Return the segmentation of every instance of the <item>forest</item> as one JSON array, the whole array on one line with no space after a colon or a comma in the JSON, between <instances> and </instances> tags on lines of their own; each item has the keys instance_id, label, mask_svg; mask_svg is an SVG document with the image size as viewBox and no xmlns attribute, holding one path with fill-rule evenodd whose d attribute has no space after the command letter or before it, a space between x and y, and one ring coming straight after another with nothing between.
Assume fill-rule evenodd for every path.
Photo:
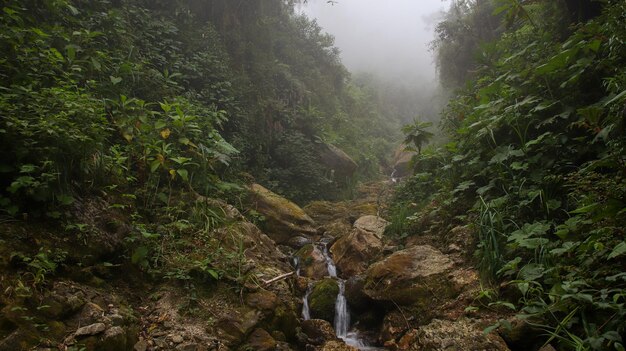
<instances>
[{"instance_id":1,"label":"forest","mask_svg":"<svg viewBox=\"0 0 626 351\"><path fill-rule=\"evenodd\" d=\"M451 0L435 27L431 47L442 95L432 100L412 82L392 82L382 77L353 73L344 66L332 35L297 9L305 0L4 0L0 20L0 350L190 350L443 350L545 351L625 350L626 316L626 3L622 0Z\"/></svg>"}]
</instances>

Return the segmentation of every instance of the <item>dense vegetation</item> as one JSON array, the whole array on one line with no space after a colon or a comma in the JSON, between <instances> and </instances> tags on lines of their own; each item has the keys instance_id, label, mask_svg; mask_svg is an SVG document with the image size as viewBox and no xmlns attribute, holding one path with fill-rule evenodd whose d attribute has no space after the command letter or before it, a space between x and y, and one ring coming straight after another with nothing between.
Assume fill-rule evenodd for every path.
<instances>
[{"instance_id":1,"label":"dense vegetation","mask_svg":"<svg viewBox=\"0 0 626 351\"><path fill-rule=\"evenodd\" d=\"M427 149L415 159L416 174L397 191L396 217L409 219L393 227L399 235L430 231L444 238L451 226L469 221L473 223L478 240L476 259L486 285L484 295L492 299L490 306L504 306L538 329L543 338L540 343L552 341L563 350L623 350L626 312L625 238L626 218L626 133L626 3L619 1L457 1L438 29L438 38L434 41L442 82L458 90L443 113L442 128L449 138L447 145ZM406 203L417 203L420 210L414 213ZM508 328L508 322L503 320L496 327Z\"/></svg>"},{"instance_id":2,"label":"dense vegetation","mask_svg":"<svg viewBox=\"0 0 626 351\"><path fill-rule=\"evenodd\" d=\"M163 1L102 1L11 1L3 3L0 113L2 117L1 199L2 210L9 214L59 215L57 205L70 205L75 194L96 193L105 187L139 189L138 196L163 200L169 187L190 187L205 195L218 193L228 187L220 180L238 181L242 172L250 173L260 182L299 201L334 196L354 180L333 178L316 157L316 145L322 141L342 146L361 167L357 178L376 176L378 161L389 149L394 130L386 125L363 91L350 82L350 77L339 61L331 36L325 35L315 23L294 14L293 5L279 1L260 1L240 7L228 1L198 1L186 3Z\"/></svg>"}]
</instances>

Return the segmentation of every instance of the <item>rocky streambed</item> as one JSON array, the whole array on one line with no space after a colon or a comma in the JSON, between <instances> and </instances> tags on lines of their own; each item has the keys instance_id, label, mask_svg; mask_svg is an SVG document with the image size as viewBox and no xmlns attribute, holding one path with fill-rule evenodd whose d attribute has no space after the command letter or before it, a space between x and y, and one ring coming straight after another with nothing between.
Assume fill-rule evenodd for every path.
<instances>
[{"instance_id":1,"label":"rocky streambed","mask_svg":"<svg viewBox=\"0 0 626 351\"><path fill-rule=\"evenodd\" d=\"M247 221L233 206L221 205L229 220L228 225L211 230L208 241L205 233L193 233L187 240L198 244L179 248L176 252L204 257L203 245L213 245L235 257L236 270L224 266L223 272L235 272L216 281L199 266L187 277L165 280L147 276L130 263L94 264L69 268L46 289L28 296L19 296L17 291L8 288L0 301L0 350L183 350L187 351L222 350L509 350L503 338L495 332L485 335L482 331L499 315L481 314L467 307L473 304L480 289L477 274L467 259L471 250L471 231L464 227L454 228L442 238L417 235L406 241L394 241L383 235L388 222L378 215L383 212L381 196L390 192L390 183L376 183L360 187L358 200L339 202L315 202L301 208L259 185L250 187L252 207L265 218L259 226ZM92 262L100 244L86 241ZM13 261L1 261L3 269L10 270ZM4 249L21 250L17 241ZM12 230L31 233L23 227L15 226ZM211 266L218 270L221 260Z\"/></svg>"}]
</instances>

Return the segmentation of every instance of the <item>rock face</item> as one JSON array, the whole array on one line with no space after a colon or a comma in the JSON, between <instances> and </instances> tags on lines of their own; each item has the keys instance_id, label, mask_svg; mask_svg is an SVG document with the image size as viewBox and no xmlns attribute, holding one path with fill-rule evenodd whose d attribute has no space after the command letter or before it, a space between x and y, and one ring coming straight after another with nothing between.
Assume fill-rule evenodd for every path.
<instances>
[{"instance_id":1,"label":"rock face","mask_svg":"<svg viewBox=\"0 0 626 351\"><path fill-rule=\"evenodd\" d=\"M331 278L327 278L316 283L309 297L309 305L312 318L323 319L332 323L334 322L335 308L335 303L337 295L339 292L338 282Z\"/></svg>"},{"instance_id":2,"label":"rock face","mask_svg":"<svg viewBox=\"0 0 626 351\"><path fill-rule=\"evenodd\" d=\"M273 337L266 331L264 329L258 328L253 331L249 337L248 344L252 349L260 351L264 351L275 350L277 344Z\"/></svg>"},{"instance_id":3,"label":"rock face","mask_svg":"<svg viewBox=\"0 0 626 351\"><path fill-rule=\"evenodd\" d=\"M266 218L265 227L267 235L279 244L286 243L291 237L299 234L312 235L316 235L315 223L301 208L292 202L274 193L258 184L253 184L250 189L252 202L255 209Z\"/></svg>"},{"instance_id":4,"label":"rock face","mask_svg":"<svg viewBox=\"0 0 626 351\"><path fill-rule=\"evenodd\" d=\"M508 351L509 349L504 341L498 335L493 333L484 336L482 329L465 317L456 321L440 320L433 320L430 324L420 327L417 332L416 342L410 346L410 350L429 351L468 350L503 351Z\"/></svg>"},{"instance_id":5,"label":"rock face","mask_svg":"<svg viewBox=\"0 0 626 351\"><path fill-rule=\"evenodd\" d=\"M299 261L300 275L306 277L316 279L320 279L328 275L328 270L326 260L322 252L316 245L308 244L300 249L295 255Z\"/></svg>"},{"instance_id":6,"label":"rock face","mask_svg":"<svg viewBox=\"0 0 626 351\"><path fill-rule=\"evenodd\" d=\"M411 175L413 171L410 166L411 161L413 157L417 153L405 150L406 145L402 144L394 151L393 164L394 164L393 168L395 172L394 175L395 178L400 178L405 177Z\"/></svg>"},{"instance_id":7,"label":"rock face","mask_svg":"<svg viewBox=\"0 0 626 351\"><path fill-rule=\"evenodd\" d=\"M344 151L333 145L325 143L321 143L318 148L318 152L321 162L327 167L335 172L335 176L344 178L352 176L358 167L357 163L348 156Z\"/></svg>"},{"instance_id":8,"label":"rock face","mask_svg":"<svg viewBox=\"0 0 626 351\"><path fill-rule=\"evenodd\" d=\"M366 281L364 293L374 300L389 301L402 305L415 305L427 310L434 299L453 297L456 293L456 288L453 283L449 281L448 277L452 272L453 263L449 258L431 246L416 246L396 252L384 259L370 266L366 273Z\"/></svg>"},{"instance_id":9,"label":"rock face","mask_svg":"<svg viewBox=\"0 0 626 351\"><path fill-rule=\"evenodd\" d=\"M344 276L349 276L359 274L366 270L370 262L377 258L382 251L383 247L381 239L386 221L374 216L365 216L358 219L355 223L353 230L348 234L343 236L334 243L330 250L336 265Z\"/></svg>"}]
</instances>

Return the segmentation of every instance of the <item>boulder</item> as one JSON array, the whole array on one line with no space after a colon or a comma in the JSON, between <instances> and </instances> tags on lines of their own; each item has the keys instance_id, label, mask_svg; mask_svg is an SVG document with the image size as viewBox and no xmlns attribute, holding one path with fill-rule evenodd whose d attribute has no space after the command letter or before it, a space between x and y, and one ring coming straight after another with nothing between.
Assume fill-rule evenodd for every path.
<instances>
[{"instance_id":1,"label":"boulder","mask_svg":"<svg viewBox=\"0 0 626 351\"><path fill-rule=\"evenodd\" d=\"M457 292L456 284L450 281L449 277L453 271L453 263L449 258L431 246L416 246L396 252L384 259L370 266L366 273L366 283L364 289L365 294L374 300L389 301L401 305L414 305L418 310L429 311L432 306L432 301L455 296Z\"/></svg>"},{"instance_id":2,"label":"boulder","mask_svg":"<svg viewBox=\"0 0 626 351\"><path fill-rule=\"evenodd\" d=\"M323 319L333 323L335 314L335 304L337 296L339 292L339 286L336 280L331 278L326 278L316 283L309 297L309 305L312 318Z\"/></svg>"},{"instance_id":3,"label":"boulder","mask_svg":"<svg viewBox=\"0 0 626 351\"><path fill-rule=\"evenodd\" d=\"M430 324L423 326L418 329L416 341L410 348L410 350L429 351L468 350L503 351L508 351L509 349L504 341L495 333L484 335L483 329L478 326L470 320L466 318L462 318L454 321L434 319Z\"/></svg>"},{"instance_id":4,"label":"boulder","mask_svg":"<svg viewBox=\"0 0 626 351\"><path fill-rule=\"evenodd\" d=\"M122 327L116 326L106 330L102 338L100 351L108 351L127 350L127 337L126 332Z\"/></svg>"},{"instance_id":5,"label":"boulder","mask_svg":"<svg viewBox=\"0 0 626 351\"><path fill-rule=\"evenodd\" d=\"M248 345L251 349L260 351L264 351L275 350L277 343L275 339L265 330L260 328L256 328L251 334L248 339Z\"/></svg>"},{"instance_id":6,"label":"boulder","mask_svg":"<svg viewBox=\"0 0 626 351\"><path fill-rule=\"evenodd\" d=\"M262 290L251 294L246 297L246 304L249 306L258 310L267 311L271 311L275 309L277 305L278 301L277 295L274 293L266 290Z\"/></svg>"},{"instance_id":7,"label":"boulder","mask_svg":"<svg viewBox=\"0 0 626 351\"><path fill-rule=\"evenodd\" d=\"M389 222L380 217L372 215L365 215L356 220L354 224L355 228L371 233L379 239L382 239L384 231Z\"/></svg>"},{"instance_id":8,"label":"boulder","mask_svg":"<svg viewBox=\"0 0 626 351\"><path fill-rule=\"evenodd\" d=\"M329 275L326 260L321 250L315 245L309 244L300 249L295 255L298 259L298 264L300 271L300 275L306 277L317 279L320 279Z\"/></svg>"},{"instance_id":9,"label":"boulder","mask_svg":"<svg viewBox=\"0 0 626 351\"><path fill-rule=\"evenodd\" d=\"M75 337L79 337L95 335L104 332L106 329L106 325L103 323L95 323L90 325L82 327L76 330L75 334L74 335Z\"/></svg>"},{"instance_id":10,"label":"boulder","mask_svg":"<svg viewBox=\"0 0 626 351\"><path fill-rule=\"evenodd\" d=\"M374 233L358 228L354 228L350 233L339 238L332 246L330 250L336 265L344 276L348 276L360 274L366 270L370 262L376 259L382 251L383 245L380 239Z\"/></svg>"},{"instance_id":11,"label":"boulder","mask_svg":"<svg viewBox=\"0 0 626 351\"><path fill-rule=\"evenodd\" d=\"M357 163L348 155L342 150L332 144L320 143L318 147L318 154L323 165L334 171L335 177L348 178L352 176L358 167Z\"/></svg>"},{"instance_id":12,"label":"boulder","mask_svg":"<svg viewBox=\"0 0 626 351\"><path fill-rule=\"evenodd\" d=\"M274 193L258 184L253 184L250 188L252 202L255 209L265 217L265 228L269 237L279 244L287 243L290 238L296 235L314 235L318 232L315 227L315 223L301 208L292 202Z\"/></svg>"},{"instance_id":13,"label":"boulder","mask_svg":"<svg viewBox=\"0 0 626 351\"><path fill-rule=\"evenodd\" d=\"M287 242L288 246L295 249L299 249L306 245L314 243L313 242L313 240L309 238L303 236L297 235L299 236L294 236L290 238Z\"/></svg>"},{"instance_id":14,"label":"boulder","mask_svg":"<svg viewBox=\"0 0 626 351\"><path fill-rule=\"evenodd\" d=\"M406 150L406 145L402 144L395 150L393 158L393 171L394 169L393 178L401 178L409 176L414 172L411 166L411 160L417 153L413 151Z\"/></svg>"},{"instance_id":15,"label":"boulder","mask_svg":"<svg viewBox=\"0 0 626 351\"><path fill-rule=\"evenodd\" d=\"M309 343L316 345L321 345L328 341L337 339L334 329L328 321L320 319L312 319L302 322L302 330L306 335Z\"/></svg>"},{"instance_id":16,"label":"boulder","mask_svg":"<svg viewBox=\"0 0 626 351\"><path fill-rule=\"evenodd\" d=\"M345 342L337 340L332 340L334 341L329 341L324 344L319 350L322 351L359 351L359 349L355 347L345 344Z\"/></svg>"}]
</instances>

